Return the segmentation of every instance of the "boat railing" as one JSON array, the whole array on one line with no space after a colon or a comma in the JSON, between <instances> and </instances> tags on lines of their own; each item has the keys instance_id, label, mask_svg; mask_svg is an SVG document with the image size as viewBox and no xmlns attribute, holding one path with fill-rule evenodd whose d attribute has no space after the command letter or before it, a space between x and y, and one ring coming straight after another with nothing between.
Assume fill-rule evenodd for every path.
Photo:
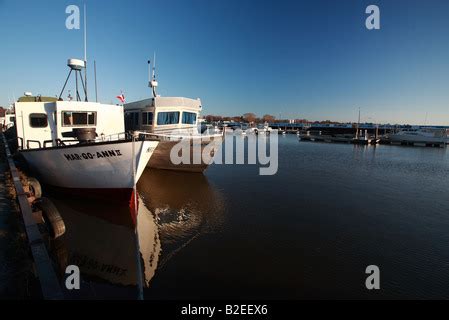
<instances>
[{"instance_id":1,"label":"boat railing","mask_svg":"<svg viewBox=\"0 0 449 320\"><path fill-rule=\"evenodd\" d=\"M27 140L26 144L27 148L27 149L31 149L30 147L30 143L37 144L39 149L40 147L41 149L41 142L37 140Z\"/></svg>"},{"instance_id":2,"label":"boat railing","mask_svg":"<svg viewBox=\"0 0 449 320\"><path fill-rule=\"evenodd\" d=\"M46 140L42 141L29 139L30 140L25 140L21 137L17 137L17 146L19 150L27 149L46 148L57 146L57 147L70 145L79 143L80 141L76 139L64 139L64 140L57 138L58 139ZM105 136L106 135L102 135L91 142L103 142L123 140L131 139L133 137L127 132L123 132L121 133L113 134Z\"/></svg>"},{"instance_id":3,"label":"boat railing","mask_svg":"<svg viewBox=\"0 0 449 320\"><path fill-rule=\"evenodd\" d=\"M120 132L122 133L118 133L105 136L106 135L100 135L96 140L95 138L95 142L102 142L113 141L124 140L132 138L132 135L128 132Z\"/></svg>"},{"instance_id":4,"label":"boat railing","mask_svg":"<svg viewBox=\"0 0 449 320\"><path fill-rule=\"evenodd\" d=\"M151 133L140 131L135 131L131 132L123 132L114 134L106 135L101 135L94 140L85 142L95 142L93 143L127 140L131 140L134 136L137 140L156 139L161 140L178 141L187 138L199 138L215 137L219 135L215 135L187 134L181 135L165 134L155 133ZM37 140L25 140L21 137L17 137L17 145L19 150L27 149L46 148L57 146L57 147L70 145L80 143L80 141L76 139L59 139L41 141Z\"/></svg>"},{"instance_id":5,"label":"boat railing","mask_svg":"<svg viewBox=\"0 0 449 320\"><path fill-rule=\"evenodd\" d=\"M221 132L220 134L198 134L200 133L194 134L190 133L178 134L170 134L154 133L139 131L135 131L134 134L140 138L145 137L152 138L169 141L179 141L187 138L188 139L194 138L199 139L212 138L220 136L221 138L225 132Z\"/></svg>"}]
</instances>

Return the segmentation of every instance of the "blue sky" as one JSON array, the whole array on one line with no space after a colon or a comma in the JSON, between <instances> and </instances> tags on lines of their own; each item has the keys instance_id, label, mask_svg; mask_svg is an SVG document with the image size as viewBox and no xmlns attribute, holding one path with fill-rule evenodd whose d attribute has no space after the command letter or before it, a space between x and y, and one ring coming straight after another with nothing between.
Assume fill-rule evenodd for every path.
<instances>
[{"instance_id":1,"label":"blue sky","mask_svg":"<svg viewBox=\"0 0 449 320\"><path fill-rule=\"evenodd\" d=\"M123 90L128 101L150 97L147 85L147 61L156 50L159 93L166 96L184 96L203 99L204 114L239 115L245 112L253 112L259 115L269 113L281 118L306 118L312 120L356 121L359 106L362 111L362 120L370 122L397 123L424 123L427 113L427 124L449 124L449 0L418 1L312 0L308 1L210 0L120 1L87 0L88 18L88 58L91 66L96 59L100 100L109 104ZM0 105L8 106L8 101L26 91L44 95L57 95L61 89L68 72L66 58L83 56L83 30L66 30L66 6L72 4L82 6L84 1L38 1L0 0L0 60L2 64L0 74ZM381 30L368 31L365 27L365 8L370 4L379 5L381 14ZM93 71L90 67L89 74L90 99L94 99Z\"/></svg>"}]
</instances>

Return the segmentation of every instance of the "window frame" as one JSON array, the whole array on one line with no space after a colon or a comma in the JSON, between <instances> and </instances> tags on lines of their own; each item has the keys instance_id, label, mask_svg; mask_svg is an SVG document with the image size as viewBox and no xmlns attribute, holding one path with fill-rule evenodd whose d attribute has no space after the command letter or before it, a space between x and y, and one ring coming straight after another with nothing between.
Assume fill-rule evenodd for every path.
<instances>
[{"instance_id":1,"label":"window frame","mask_svg":"<svg viewBox=\"0 0 449 320\"><path fill-rule=\"evenodd\" d=\"M61 126L64 127L79 127L96 126L97 122L97 111L77 111L63 110L65 111L61 111ZM78 113L85 113L87 122L86 124L66 124L64 120L64 117L66 113L73 113L71 114ZM92 124L89 123L89 113L93 114L94 116L94 123Z\"/></svg>"},{"instance_id":2,"label":"window frame","mask_svg":"<svg viewBox=\"0 0 449 320\"><path fill-rule=\"evenodd\" d=\"M29 126L32 128L47 128L49 124L48 121L48 115L45 113L30 113L29 116ZM45 118L45 126L36 126L32 125L32 117L35 116L44 116ZM43 118L44 117L40 118L43 119Z\"/></svg>"},{"instance_id":3,"label":"window frame","mask_svg":"<svg viewBox=\"0 0 449 320\"><path fill-rule=\"evenodd\" d=\"M161 111L157 113L157 117L156 122L158 126L174 125L178 125L180 124L181 116L181 112L179 111ZM160 115L162 114L166 114L168 113L177 114L177 122L173 123L160 123Z\"/></svg>"},{"instance_id":4,"label":"window frame","mask_svg":"<svg viewBox=\"0 0 449 320\"><path fill-rule=\"evenodd\" d=\"M143 111L141 112L142 122L142 126L152 126L154 122L154 112L152 111ZM151 120L149 123L148 120L148 114L151 114Z\"/></svg>"},{"instance_id":5,"label":"window frame","mask_svg":"<svg viewBox=\"0 0 449 320\"><path fill-rule=\"evenodd\" d=\"M139 128L139 122L140 112L138 111L133 111L135 110L131 111L125 111L124 113L125 129L128 130L135 130Z\"/></svg>"},{"instance_id":6,"label":"window frame","mask_svg":"<svg viewBox=\"0 0 449 320\"><path fill-rule=\"evenodd\" d=\"M193 112L185 111L183 111L181 119L181 124L194 125L196 124L197 120L197 113ZM190 117L194 116L194 121L193 123L189 122L184 122L184 115L186 114L190 115L188 116Z\"/></svg>"}]
</instances>

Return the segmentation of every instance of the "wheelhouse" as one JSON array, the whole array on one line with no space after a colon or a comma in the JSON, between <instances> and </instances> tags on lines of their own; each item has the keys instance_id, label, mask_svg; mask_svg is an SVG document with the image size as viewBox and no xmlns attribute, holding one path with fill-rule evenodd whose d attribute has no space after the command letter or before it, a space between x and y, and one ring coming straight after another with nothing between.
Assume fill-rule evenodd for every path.
<instances>
[{"instance_id":1,"label":"wheelhouse","mask_svg":"<svg viewBox=\"0 0 449 320\"><path fill-rule=\"evenodd\" d=\"M118 105L108 105L92 102L68 101L53 101L51 102L15 102L15 108L16 128L19 148L24 149L41 148L61 145L61 143L68 144L77 142L73 136L74 129L85 128L95 128L98 139L106 139L114 135L125 132L123 117L123 107Z\"/></svg>"},{"instance_id":2,"label":"wheelhouse","mask_svg":"<svg viewBox=\"0 0 449 320\"><path fill-rule=\"evenodd\" d=\"M132 130L139 130L152 133L165 134L169 134L174 131L178 131L188 133L198 133L198 117L202 107L200 99L195 99L172 97L158 97L125 104L125 128L127 131Z\"/></svg>"}]
</instances>

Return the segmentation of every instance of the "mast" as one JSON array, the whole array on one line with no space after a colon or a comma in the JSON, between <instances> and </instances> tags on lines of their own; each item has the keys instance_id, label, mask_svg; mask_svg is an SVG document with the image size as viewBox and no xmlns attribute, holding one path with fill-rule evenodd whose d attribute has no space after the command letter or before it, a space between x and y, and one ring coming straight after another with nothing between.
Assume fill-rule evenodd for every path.
<instances>
[{"instance_id":1,"label":"mast","mask_svg":"<svg viewBox=\"0 0 449 320\"><path fill-rule=\"evenodd\" d=\"M84 61L85 67L84 71L85 75L84 80L85 84L84 87L85 99L86 103L88 101L87 82L87 23L86 8L86 4L84 4Z\"/></svg>"}]
</instances>

